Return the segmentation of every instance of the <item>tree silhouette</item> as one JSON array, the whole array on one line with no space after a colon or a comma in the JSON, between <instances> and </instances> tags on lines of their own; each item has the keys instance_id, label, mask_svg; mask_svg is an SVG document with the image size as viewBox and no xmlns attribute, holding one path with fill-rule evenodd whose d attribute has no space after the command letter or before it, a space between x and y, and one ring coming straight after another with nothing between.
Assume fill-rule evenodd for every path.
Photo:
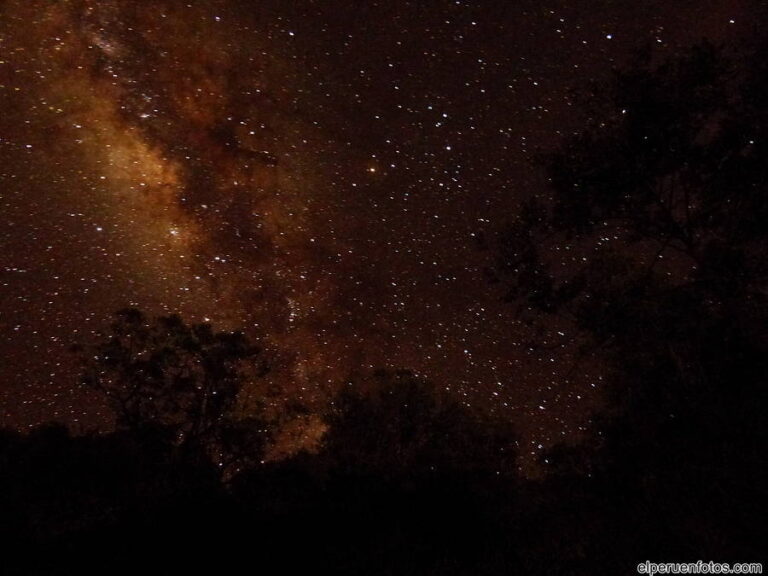
<instances>
[{"instance_id":1,"label":"tree silhouette","mask_svg":"<svg viewBox=\"0 0 768 576\"><path fill-rule=\"evenodd\" d=\"M349 384L336 398L328 421L329 429L324 441L324 448L339 469L386 476L404 474L449 474L453 471L511 475L515 473L516 451L515 436L508 424L480 419L452 399L440 395L429 382L407 370L389 371L376 371L370 378Z\"/></svg>"},{"instance_id":2,"label":"tree silhouette","mask_svg":"<svg viewBox=\"0 0 768 576\"><path fill-rule=\"evenodd\" d=\"M694 285L720 300L761 292L768 271L763 254L767 205L764 192L765 174L765 83L760 71L738 69L713 47L705 44L686 56L655 67L643 60L628 71L617 73L608 96L610 107L584 132L566 141L560 150L543 159L555 192L551 202L529 201L509 233L504 247L503 268L508 272L512 299L526 294L529 301L542 308L562 310L567 304L578 307L593 290L610 290L594 283L607 272L642 283L660 280L666 285ZM586 260L598 262L565 274L556 272L543 251L555 243L588 248ZM676 265L669 275L654 274L663 258L671 258Z\"/></svg>"},{"instance_id":3,"label":"tree silhouette","mask_svg":"<svg viewBox=\"0 0 768 576\"><path fill-rule=\"evenodd\" d=\"M643 58L627 71L617 73L592 124L543 160L552 184L552 198L530 200L511 227L501 250L501 274L509 288L509 296L534 323L551 315L569 318L579 330L582 349L602 357L609 375L608 410L599 421L600 449L592 466L579 454L558 450L558 473L562 479L563 467L591 471L607 498L614 498L620 513L602 520L612 534L622 535L622 524L631 519L640 534L615 548L617 556L630 555L631 547L675 553L687 548L742 552L755 542L745 528L757 518L749 506L765 494L753 482L766 471L760 449L766 440L764 374L768 373L768 148L768 78L764 48L753 49L741 59L729 60L722 51L706 44L658 66ZM664 513L665 525L659 526L658 515Z\"/></svg>"},{"instance_id":4,"label":"tree silhouette","mask_svg":"<svg viewBox=\"0 0 768 576\"><path fill-rule=\"evenodd\" d=\"M138 309L125 309L117 313L110 333L84 356L83 383L105 395L115 415L117 429L135 433L158 432L174 445L206 452L221 464L227 456L243 451L244 445L259 458L264 442L264 427L258 419L241 420L234 416L238 393L246 377L254 377L263 373L264 366L256 361L259 351L241 332L214 332L209 324L187 324L177 315L149 319Z\"/></svg>"}]
</instances>

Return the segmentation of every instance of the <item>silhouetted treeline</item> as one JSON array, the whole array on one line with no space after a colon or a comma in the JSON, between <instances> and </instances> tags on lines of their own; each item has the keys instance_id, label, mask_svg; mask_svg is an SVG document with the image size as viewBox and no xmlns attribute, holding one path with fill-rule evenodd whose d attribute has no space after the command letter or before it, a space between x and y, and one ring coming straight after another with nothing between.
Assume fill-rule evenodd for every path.
<instances>
[{"instance_id":1,"label":"silhouetted treeline","mask_svg":"<svg viewBox=\"0 0 768 576\"><path fill-rule=\"evenodd\" d=\"M584 574L602 564L602 573L611 573L624 561L645 557L683 560L696 557L747 558L765 554L759 540L766 510L766 387L768 370L768 43L727 51L704 43L681 57L656 65L649 56L641 57L630 70L620 71L593 111L593 124L543 160L552 185L551 194L530 199L509 231L502 248L497 278L509 287L509 299L529 322L545 324L550 316L571 322L580 356L600 359L605 367L608 406L594 425L593 440L576 449L559 448L547 458L552 464L546 497L556 511L534 510L542 536L566 525L561 514L571 515L580 536L564 539L558 556Z\"/></svg>"},{"instance_id":2,"label":"silhouetted treeline","mask_svg":"<svg viewBox=\"0 0 768 576\"><path fill-rule=\"evenodd\" d=\"M571 321L583 354L601 358L607 374L607 408L596 420L592 438L579 447L557 447L546 455L548 475L534 482L517 475L515 435L509 424L479 417L410 372L380 372L342 388L325 417L328 428L319 451L265 463L266 447L274 440L269 422L255 414L244 419L237 409L238 392L245 378L256 378L265 371L257 349L241 334L222 333L172 317L151 320L134 310L123 311L98 348L86 351L85 384L105 394L117 417L114 433L74 437L62 426L41 427L25 435L7 430L0 435L0 526L4 569L11 574L178 574L189 570L225 573L244 569L269 573L402 574L629 574L640 561L763 561L766 471L765 389L768 372L768 56L763 44L729 58L709 45L661 65L642 60L605 88L596 122L545 159L553 191L529 202L510 229L499 255L498 279L509 287L510 307L545 325L551 315ZM554 248L565 245L584 258L563 267Z\"/></svg>"},{"instance_id":3,"label":"silhouetted treeline","mask_svg":"<svg viewBox=\"0 0 768 576\"><path fill-rule=\"evenodd\" d=\"M244 565L259 565L268 570L315 570L325 565L342 574L462 573L508 549L508 519L516 484L514 436L504 425L486 427L457 404L437 396L429 384L407 372L377 373L369 384L339 396L324 447L316 454L302 453L280 462L252 463L243 460L238 471L225 477L219 457L193 450L158 424L119 429L112 434L72 437L63 426L42 427L27 435L7 431L0 437L2 534L9 570L32 574L65 573L175 573L188 569L231 570Z\"/></svg>"}]
</instances>

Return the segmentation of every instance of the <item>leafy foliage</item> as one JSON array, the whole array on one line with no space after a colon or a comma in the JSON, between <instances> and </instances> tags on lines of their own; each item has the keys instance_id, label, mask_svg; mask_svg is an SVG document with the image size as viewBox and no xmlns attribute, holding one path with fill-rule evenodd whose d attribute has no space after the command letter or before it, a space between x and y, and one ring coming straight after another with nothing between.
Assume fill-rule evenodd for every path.
<instances>
[{"instance_id":1,"label":"leafy foliage","mask_svg":"<svg viewBox=\"0 0 768 576\"><path fill-rule=\"evenodd\" d=\"M590 559L616 534L613 552L620 558L657 550L662 555L685 549L719 550L721 554L737 554L755 544L748 527L758 521L751 503L764 499L765 464L760 446L765 446L765 376L768 370L768 98L765 49L757 49L732 61L720 50L705 44L686 55L657 66L646 60L616 75L599 120L544 159L553 188L551 199L530 201L511 228L501 252L500 268L509 285L509 297L535 322L547 323L549 315L570 319L579 329L583 348L600 355L609 373L607 411L596 420L592 453L560 447L550 458L557 465L549 496L560 510L569 491L581 495L575 505L597 524L561 553L575 561L588 550ZM628 522L635 527L634 537L623 533ZM598 511L597 501L614 509ZM568 261L559 256L563 252L576 255ZM578 477L589 473L589 483Z\"/></svg>"},{"instance_id":2,"label":"leafy foliage","mask_svg":"<svg viewBox=\"0 0 768 576\"><path fill-rule=\"evenodd\" d=\"M264 442L261 423L240 421L235 415L238 393L246 377L257 377L265 368L255 360L260 350L251 344L243 334L238 332L214 332L209 324L188 325L178 316L161 317L150 320L138 309L126 309L118 312L109 335L85 357L83 384L104 393L114 412L118 429L139 432L150 430L163 433L174 444L206 450L218 449L220 457L237 451L244 442L252 449L255 441L262 449Z\"/></svg>"},{"instance_id":3,"label":"leafy foliage","mask_svg":"<svg viewBox=\"0 0 768 576\"><path fill-rule=\"evenodd\" d=\"M504 473L505 477L515 474L516 453L515 436L507 423L482 421L455 401L437 393L430 383L406 370L393 371L378 371L367 381L350 383L336 398L333 411L329 418L329 430L325 440L325 451L332 457L334 465L342 470L385 477L395 475L448 474L456 470L471 471L492 476Z\"/></svg>"}]
</instances>

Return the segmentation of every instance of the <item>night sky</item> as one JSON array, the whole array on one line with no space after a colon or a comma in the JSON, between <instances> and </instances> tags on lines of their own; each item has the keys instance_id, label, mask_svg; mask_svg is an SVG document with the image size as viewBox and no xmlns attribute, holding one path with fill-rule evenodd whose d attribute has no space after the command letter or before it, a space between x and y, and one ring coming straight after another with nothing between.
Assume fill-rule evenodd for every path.
<instances>
[{"instance_id":1,"label":"night sky","mask_svg":"<svg viewBox=\"0 0 768 576\"><path fill-rule=\"evenodd\" d=\"M267 380L282 401L299 401L319 414L333 391L347 379L377 368L410 368L473 407L515 422L527 457L560 440L577 440L600 396L599 364L588 360L573 368L573 337L563 325L536 334L517 320L501 285L490 282L484 271L492 263L494 244L526 197L548 194L546 180L534 160L587 121L578 96L645 45L669 57L706 37L718 42L740 38L753 23L748 0L555 0L368 2L325 0L212 1L2 0L0 14L0 424L26 428L54 418L86 430L104 424L106 408L77 385L77 368L69 346L91 341L115 310L132 304L154 314L177 312L190 321L209 321L220 329L242 329L265 344L273 369ZM311 437L321 426L311 419L304 432ZM580 254L555 254L566 263Z\"/></svg>"}]
</instances>

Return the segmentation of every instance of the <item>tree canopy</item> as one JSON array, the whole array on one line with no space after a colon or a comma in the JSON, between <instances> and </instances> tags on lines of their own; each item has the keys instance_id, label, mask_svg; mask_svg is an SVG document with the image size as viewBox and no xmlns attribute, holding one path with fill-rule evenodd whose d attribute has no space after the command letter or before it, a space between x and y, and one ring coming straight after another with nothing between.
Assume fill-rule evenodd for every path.
<instances>
[{"instance_id":1,"label":"tree canopy","mask_svg":"<svg viewBox=\"0 0 768 576\"><path fill-rule=\"evenodd\" d=\"M177 315L149 318L139 310L131 308L119 311L109 333L84 355L83 383L105 395L115 415L117 428L135 433L150 430L164 434L169 441L180 446L217 452L217 457L224 457L223 451L238 452L237 446L249 436L248 446L260 454L265 442L264 437L254 445L253 435L264 436L264 431L257 418L242 419L236 413L238 394L246 378L256 378L266 369L258 358L260 350L240 332L214 331L210 324L187 324Z\"/></svg>"},{"instance_id":2,"label":"tree canopy","mask_svg":"<svg viewBox=\"0 0 768 576\"><path fill-rule=\"evenodd\" d=\"M407 370L386 371L381 369L366 379L351 382L336 396L328 422L329 428L323 447L332 457L334 465L342 470L385 476L400 475L449 474L456 470L473 471L491 476L503 474L507 477L516 473L516 449L515 436L509 423L493 421L487 417L481 419L455 400L436 391L431 383Z\"/></svg>"},{"instance_id":3,"label":"tree canopy","mask_svg":"<svg viewBox=\"0 0 768 576\"><path fill-rule=\"evenodd\" d=\"M592 124L543 159L551 184L551 195L530 199L511 227L500 250L500 275L508 285L508 297L530 321L546 326L553 315L573 322L582 351L600 358L608 377L606 410L596 418L590 466L584 463L584 450L556 450L557 473L574 474L590 469L605 500L620 511L615 529L633 517L646 550L694 546L728 549L718 525L729 522L743 533L756 518L748 503L764 497L756 479L765 477L765 376L768 372L768 229L768 81L764 46L730 58L723 50L706 44L661 64L642 58L633 67L619 72L605 89ZM623 542L628 548L642 544L637 537ZM659 529L659 514L664 516L665 529Z\"/></svg>"}]
</instances>

